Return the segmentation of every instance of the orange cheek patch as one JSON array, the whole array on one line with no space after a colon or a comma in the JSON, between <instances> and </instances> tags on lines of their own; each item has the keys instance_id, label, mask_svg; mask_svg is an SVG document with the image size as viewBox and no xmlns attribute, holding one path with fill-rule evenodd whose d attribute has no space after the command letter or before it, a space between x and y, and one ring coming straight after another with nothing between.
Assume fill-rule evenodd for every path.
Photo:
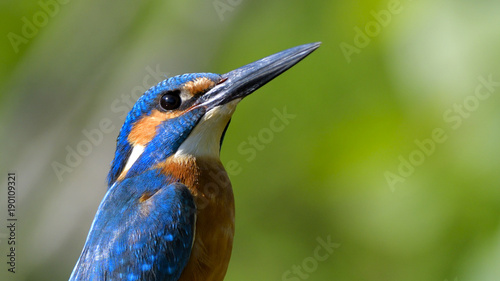
<instances>
[{"instance_id":1,"label":"orange cheek patch","mask_svg":"<svg viewBox=\"0 0 500 281\"><path fill-rule=\"evenodd\" d=\"M167 113L165 112L161 112L155 109L151 113L150 115L146 116L134 123L129 135L128 138L129 143L134 146L139 145L145 146L153 139L156 134L156 130L157 126L168 119L174 118L179 116L183 114L183 112L171 112Z\"/></svg>"},{"instance_id":2,"label":"orange cheek patch","mask_svg":"<svg viewBox=\"0 0 500 281\"><path fill-rule=\"evenodd\" d=\"M203 92L215 86L215 82L207 78L203 77L201 77L189 82L185 83L184 88L186 90L194 96L199 93Z\"/></svg>"}]
</instances>

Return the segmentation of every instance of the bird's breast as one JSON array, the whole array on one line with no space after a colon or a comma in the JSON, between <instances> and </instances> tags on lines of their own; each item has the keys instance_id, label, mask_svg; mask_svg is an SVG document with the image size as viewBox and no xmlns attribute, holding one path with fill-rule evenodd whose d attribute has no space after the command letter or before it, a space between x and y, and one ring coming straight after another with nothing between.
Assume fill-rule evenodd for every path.
<instances>
[{"instance_id":1,"label":"bird's breast","mask_svg":"<svg viewBox=\"0 0 500 281\"><path fill-rule=\"evenodd\" d=\"M231 253L234 233L234 198L231 184L227 174L219 159L198 157L198 158L182 156L185 159L171 159L165 163L163 173L169 173L178 178L189 188L195 200L197 210L195 236L190 258L179 280L184 281L200 280L209 281L219 281L224 279Z\"/></svg>"}]
</instances>

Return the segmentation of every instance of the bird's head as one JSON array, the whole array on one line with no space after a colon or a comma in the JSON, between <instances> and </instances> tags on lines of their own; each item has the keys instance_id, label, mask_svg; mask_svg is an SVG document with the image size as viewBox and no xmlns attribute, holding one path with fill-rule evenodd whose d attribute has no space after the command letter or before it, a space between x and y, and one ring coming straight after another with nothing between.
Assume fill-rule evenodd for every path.
<instances>
[{"instance_id":1,"label":"bird's head","mask_svg":"<svg viewBox=\"0 0 500 281\"><path fill-rule=\"evenodd\" d=\"M239 101L280 74L288 69L319 47L319 43L313 43L292 48L267 57L222 75L209 73L202 73L186 74L169 78L161 82L144 93L137 101L128 115L118 137L116 152L108 178L108 185L112 186L115 181L141 173L146 170L174 155L178 156L209 157L219 159L220 146L226 129L233 113Z\"/></svg>"}]
</instances>

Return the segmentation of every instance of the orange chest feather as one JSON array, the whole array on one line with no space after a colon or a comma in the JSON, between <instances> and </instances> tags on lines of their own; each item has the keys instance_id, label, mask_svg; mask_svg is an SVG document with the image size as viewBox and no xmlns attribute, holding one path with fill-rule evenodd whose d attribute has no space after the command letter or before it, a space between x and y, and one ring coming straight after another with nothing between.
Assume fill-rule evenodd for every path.
<instances>
[{"instance_id":1,"label":"orange chest feather","mask_svg":"<svg viewBox=\"0 0 500 281\"><path fill-rule=\"evenodd\" d=\"M220 281L224 278L230 258L232 248L234 231L234 200L232 188L227 174L219 160L209 159L202 159L186 158L181 161L170 159L159 165L164 174L171 174L181 180L190 190L195 200L197 211L195 239L191 253L190 259L179 280L185 281L192 280Z\"/></svg>"}]
</instances>

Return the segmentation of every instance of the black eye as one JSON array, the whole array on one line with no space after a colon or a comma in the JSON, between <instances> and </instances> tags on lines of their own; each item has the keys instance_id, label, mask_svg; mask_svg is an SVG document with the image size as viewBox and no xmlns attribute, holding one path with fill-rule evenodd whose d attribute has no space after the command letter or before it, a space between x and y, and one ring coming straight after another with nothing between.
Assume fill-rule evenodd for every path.
<instances>
[{"instance_id":1,"label":"black eye","mask_svg":"<svg viewBox=\"0 0 500 281\"><path fill-rule=\"evenodd\" d=\"M172 110L178 108L181 104L181 99L178 91L174 91L172 92L168 92L164 94L163 95L160 99L159 103L161 108L165 110Z\"/></svg>"}]
</instances>

